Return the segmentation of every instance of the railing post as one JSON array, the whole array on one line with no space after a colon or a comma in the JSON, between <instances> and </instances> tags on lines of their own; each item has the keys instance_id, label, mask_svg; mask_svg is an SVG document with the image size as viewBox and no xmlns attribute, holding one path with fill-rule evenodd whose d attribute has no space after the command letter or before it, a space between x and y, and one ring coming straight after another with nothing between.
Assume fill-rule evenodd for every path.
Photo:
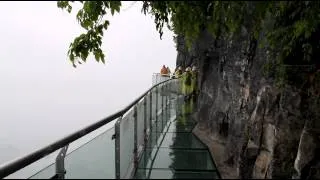
<instances>
[{"instance_id":1,"label":"railing post","mask_svg":"<svg viewBox=\"0 0 320 180\"><path fill-rule=\"evenodd\" d=\"M152 91L150 91L150 99L149 103L150 105L150 120L149 118L150 124L149 122L150 130L150 135L152 132Z\"/></svg>"},{"instance_id":2,"label":"railing post","mask_svg":"<svg viewBox=\"0 0 320 180\"><path fill-rule=\"evenodd\" d=\"M147 94L144 98L144 104L143 102L144 110L144 146L143 146L145 150L147 139Z\"/></svg>"},{"instance_id":3,"label":"railing post","mask_svg":"<svg viewBox=\"0 0 320 180\"><path fill-rule=\"evenodd\" d=\"M168 83L166 83L165 88L165 94L166 92L165 97L165 120L167 126L168 118L168 93L169 95L168 90Z\"/></svg>"},{"instance_id":4,"label":"railing post","mask_svg":"<svg viewBox=\"0 0 320 180\"><path fill-rule=\"evenodd\" d=\"M122 117L119 117L115 124L115 177L116 179L120 179L120 125Z\"/></svg>"},{"instance_id":5,"label":"railing post","mask_svg":"<svg viewBox=\"0 0 320 180\"><path fill-rule=\"evenodd\" d=\"M65 179L65 175L66 171L64 165L64 160L67 152L68 146L67 144L65 147L63 147L59 153L56 158L56 178L59 179Z\"/></svg>"},{"instance_id":6,"label":"railing post","mask_svg":"<svg viewBox=\"0 0 320 180\"><path fill-rule=\"evenodd\" d=\"M138 164L138 139L137 141L138 137L137 124L138 124L137 109L137 105L135 105L134 108L134 116L133 114L134 120L134 148L133 152L134 158L134 169L136 169Z\"/></svg>"},{"instance_id":7,"label":"railing post","mask_svg":"<svg viewBox=\"0 0 320 180\"><path fill-rule=\"evenodd\" d=\"M156 106L155 110L156 108L155 119L156 130L155 131L157 135L158 127L158 115L157 117L158 113L158 85L156 88Z\"/></svg>"},{"instance_id":8,"label":"railing post","mask_svg":"<svg viewBox=\"0 0 320 180\"><path fill-rule=\"evenodd\" d=\"M167 99L168 93L168 87L167 89L168 85L168 81L165 86L165 121L167 125L168 118L167 116L168 108L167 110L168 106L168 97Z\"/></svg>"},{"instance_id":9,"label":"railing post","mask_svg":"<svg viewBox=\"0 0 320 180\"><path fill-rule=\"evenodd\" d=\"M153 134L152 130L153 132L152 128L153 130L152 125L152 111L153 113L152 108L153 110L152 106L153 102L152 94L153 94L151 89L150 94L150 99L149 103L150 107L150 115L149 119L150 117L149 122L150 120L149 124L150 128L149 126L150 129L149 134L149 138L148 136L149 139L147 143L149 143L145 146L147 147L147 145L151 145L153 142L152 143L153 139ZM144 156L144 163L146 163L149 156L149 155L148 151L145 151L146 154ZM148 152L148 157L147 155ZM151 154L151 151L150 152Z\"/></svg>"},{"instance_id":10,"label":"railing post","mask_svg":"<svg viewBox=\"0 0 320 180\"><path fill-rule=\"evenodd\" d=\"M164 115L163 117L164 113L164 89L163 91L164 87L164 84L162 84L161 89L161 94L162 92L161 99L161 112L162 110L161 115L161 123L162 127L161 128L161 132L163 132L164 126Z\"/></svg>"},{"instance_id":11,"label":"railing post","mask_svg":"<svg viewBox=\"0 0 320 180\"><path fill-rule=\"evenodd\" d=\"M165 122L164 123L165 119L165 110L166 106L165 101L165 84L164 84L162 89L164 90L162 90L163 94L162 92L163 96L162 95L163 103L163 115L162 116L163 126L162 130L163 128L162 132L164 130Z\"/></svg>"},{"instance_id":12,"label":"railing post","mask_svg":"<svg viewBox=\"0 0 320 180\"><path fill-rule=\"evenodd\" d=\"M169 92L168 87L168 82L166 85L166 98L165 96L166 100L166 122L168 122L168 97L169 93L168 90Z\"/></svg>"},{"instance_id":13,"label":"railing post","mask_svg":"<svg viewBox=\"0 0 320 180\"><path fill-rule=\"evenodd\" d=\"M172 91L171 89L172 87L172 82L170 82L170 84L168 86L168 116L170 121L171 117L171 106L172 108L171 103L171 97L172 93L171 95Z\"/></svg>"}]
</instances>

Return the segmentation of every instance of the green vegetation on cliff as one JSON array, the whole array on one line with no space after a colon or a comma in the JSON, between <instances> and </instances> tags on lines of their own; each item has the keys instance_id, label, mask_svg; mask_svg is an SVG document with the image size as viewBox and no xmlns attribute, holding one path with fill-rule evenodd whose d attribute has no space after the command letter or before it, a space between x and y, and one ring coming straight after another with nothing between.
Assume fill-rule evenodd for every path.
<instances>
[{"instance_id":1,"label":"green vegetation on cliff","mask_svg":"<svg viewBox=\"0 0 320 180\"><path fill-rule=\"evenodd\" d=\"M261 46L266 46L272 50L276 50L279 64L284 63L293 65L310 64L314 64L319 62L318 58L320 51L320 32L319 28L320 22L320 1L142 1L142 12L149 14L154 18L156 26L161 38L164 26L168 26L175 34L184 36L189 48L202 30L206 28L215 38L224 37L232 37L240 33L244 26L255 40L260 38L262 33L264 38L259 42ZM101 48L103 32L109 27L109 22L106 18L106 14L111 13L120 12L121 1L76 1L82 4L82 8L77 12L77 19L86 32L75 38L71 44L68 52L69 58L75 67L77 63L85 62L89 54L92 53L97 61L105 62L105 55ZM57 6L71 13L73 1L59 1Z\"/></svg>"}]
</instances>

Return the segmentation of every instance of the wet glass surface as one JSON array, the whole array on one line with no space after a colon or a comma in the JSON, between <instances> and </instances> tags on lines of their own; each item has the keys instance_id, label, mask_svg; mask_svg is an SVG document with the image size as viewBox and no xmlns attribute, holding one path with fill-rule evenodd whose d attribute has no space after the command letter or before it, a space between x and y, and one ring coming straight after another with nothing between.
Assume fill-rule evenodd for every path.
<instances>
[{"instance_id":1,"label":"wet glass surface","mask_svg":"<svg viewBox=\"0 0 320 180\"><path fill-rule=\"evenodd\" d=\"M192 132L196 122L191 115L194 110L194 103L190 101L185 102L181 96L171 95L170 98L163 98L158 94L153 93L153 97L159 96L158 103L150 101L147 97L147 106L152 104L152 108L147 109L146 115L142 101L137 107L138 127L137 131L138 135L137 140L140 146L145 142L143 136L145 119L147 124L152 124L148 140L146 146L139 160L138 167L133 178L146 179L218 179L219 176L210 153L207 148ZM67 171L66 178L115 178L115 173L114 141L110 138L114 133L114 129L111 129L84 146L66 156L66 169ZM125 177L132 172L133 163L134 131L133 111L127 113L123 118L120 125L120 173L121 177ZM55 168L53 164L32 177L33 178L39 178L54 174ZM155 117L156 107L163 107ZM168 99L171 103L167 107L162 106L162 102L165 106Z\"/></svg>"},{"instance_id":2,"label":"wet glass surface","mask_svg":"<svg viewBox=\"0 0 320 180\"><path fill-rule=\"evenodd\" d=\"M136 171L134 178L141 179L181 179L179 178L188 179L218 179L219 177L211 156L207 148L196 136L192 134L192 130L196 124L196 123L191 117L192 108L193 104L186 105L181 99L177 101L177 99L171 99L172 102L169 109L170 115L162 116L158 118L158 122L153 124L153 128L154 130L146 148L139 162L138 168ZM166 120L164 122L160 122L164 116Z\"/></svg>"},{"instance_id":3,"label":"wet glass surface","mask_svg":"<svg viewBox=\"0 0 320 180\"><path fill-rule=\"evenodd\" d=\"M136 179L146 179L148 176L150 180L151 179L218 179L219 177L216 171L204 171L200 172L194 171L176 171L168 169L139 169L136 174ZM149 174L150 172L150 176Z\"/></svg>"},{"instance_id":4,"label":"wet glass surface","mask_svg":"<svg viewBox=\"0 0 320 180\"><path fill-rule=\"evenodd\" d=\"M114 164L115 160L114 153L114 142L111 137L114 133L114 128L113 128L98 136L83 146L79 148L67 155L65 159L66 179L78 179L76 178L82 179L93 178L97 179L110 178L114 178L115 176Z\"/></svg>"},{"instance_id":5,"label":"wet glass surface","mask_svg":"<svg viewBox=\"0 0 320 180\"><path fill-rule=\"evenodd\" d=\"M181 125L173 123L173 125L172 123L168 129L168 132L174 133L177 132L187 132L191 133L194 127L193 125Z\"/></svg>"},{"instance_id":6,"label":"wet glass surface","mask_svg":"<svg viewBox=\"0 0 320 180\"><path fill-rule=\"evenodd\" d=\"M172 148L180 148L199 149L207 149L207 148L203 143L199 141L197 137L191 133L173 133L167 132L165 137L161 145L161 147Z\"/></svg>"},{"instance_id":7,"label":"wet glass surface","mask_svg":"<svg viewBox=\"0 0 320 180\"><path fill-rule=\"evenodd\" d=\"M212 164L210 153L206 150L193 150L183 149L185 150L170 148L159 148L159 150L154 161L153 168L170 168L178 170L214 170L213 163Z\"/></svg>"}]
</instances>

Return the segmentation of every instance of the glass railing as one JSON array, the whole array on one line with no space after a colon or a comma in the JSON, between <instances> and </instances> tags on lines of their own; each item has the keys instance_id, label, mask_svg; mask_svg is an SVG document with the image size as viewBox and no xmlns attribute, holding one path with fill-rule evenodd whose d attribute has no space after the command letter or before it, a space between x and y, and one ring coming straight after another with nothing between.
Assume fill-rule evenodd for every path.
<instances>
[{"instance_id":1,"label":"glass railing","mask_svg":"<svg viewBox=\"0 0 320 180\"><path fill-rule=\"evenodd\" d=\"M114 133L114 126L103 133L95 137L91 140L83 145L67 154L65 158L64 164L66 172L65 177L66 179L89 178L99 179L104 178L114 178L114 143L112 140L112 136ZM56 164L54 163L30 177L30 179L45 179L52 178L55 174Z\"/></svg>"},{"instance_id":2,"label":"glass railing","mask_svg":"<svg viewBox=\"0 0 320 180\"><path fill-rule=\"evenodd\" d=\"M159 73L154 73L152 77L152 85L156 85L157 84L165 81L169 79L170 79L170 74L162 75Z\"/></svg>"},{"instance_id":3,"label":"glass railing","mask_svg":"<svg viewBox=\"0 0 320 180\"><path fill-rule=\"evenodd\" d=\"M155 146L159 143L159 139L161 139L163 130L166 128L167 115L168 111L170 95L170 89L175 87L173 85L177 83L177 79L163 84L153 89L140 101L121 118L117 122L115 126L116 136L116 157L119 156L119 162L116 161L116 178L128 178L132 177L135 169L137 168L139 160L143 151L147 145Z\"/></svg>"},{"instance_id":4,"label":"glass railing","mask_svg":"<svg viewBox=\"0 0 320 180\"><path fill-rule=\"evenodd\" d=\"M172 79L156 86L146 93L140 100L118 117L114 118L115 122L114 126L104 131L87 142L78 147L68 151L69 144L63 147L65 151L61 150L56 159L56 161L29 177L33 179L64 178L68 179L81 178L93 178L97 179L106 178L129 178L133 177L136 168L143 152L148 145L150 147L158 145L163 136L162 132L167 128L167 122L170 116L170 98L179 92L180 83L180 79ZM75 142L80 140L78 139L70 143L70 147ZM90 133L83 136L84 137L90 135Z\"/></svg>"}]
</instances>

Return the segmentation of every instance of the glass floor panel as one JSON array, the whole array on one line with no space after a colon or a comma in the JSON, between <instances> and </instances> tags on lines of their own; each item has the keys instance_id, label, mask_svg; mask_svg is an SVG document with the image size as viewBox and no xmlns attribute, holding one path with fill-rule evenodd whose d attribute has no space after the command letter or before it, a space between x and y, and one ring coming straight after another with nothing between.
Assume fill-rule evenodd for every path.
<instances>
[{"instance_id":1,"label":"glass floor panel","mask_svg":"<svg viewBox=\"0 0 320 180\"><path fill-rule=\"evenodd\" d=\"M165 135L164 133L156 132L152 132L150 137L148 138L150 138L147 143L146 146L147 148L151 148L158 147L161 145L161 141L162 141L164 135Z\"/></svg>"},{"instance_id":2,"label":"glass floor panel","mask_svg":"<svg viewBox=\"0 0 320 180\"><path fill-rule=\"evenodd\" d=\"M219 179L219 175L207 146L200 141L196 136L191 133L197 122L188 115L181 116L181 111L177 111L178 106L173 105L171 110L175 110L165 116L158 115L158 122L153 121L151 136L140 159L134 178L141 179L215 179Z\"/></svg>"},{"instance_id":3,"label":"glass floor panel","mask_svg":"<svg viewBox=\"0 0 320 180\"><path fill-rule=\"evenodd\" d=\"M135 179L218 179L219 177L216 171L178 171L167 169L138 169L136 175ZM149 174L150 172L150 176Z\"/></svg>"},{"instance_id":4,"label":"glass floor panel","mask_svg":"<svg viewBox=\"0 0 320 180\"><path fill-rule=\"evenodd\" d=\"M199 149L207 149L207 147L200 141L199 141L197 137L191 133L173 133L167 132L165 137L161 145L161 147L174 148L180 148Z\"/></svg>"},{"instance_id":5,"label":"glass floor panel","mask_svg":"<svg viewBox=\"0 0 320 180\"><path fill-rule=\"evenodd\" d=\"M169 120L168 122L164 121L163 122L160 120L158 120L156 125L155 121L153 122L152 127L152 131L155 132L155 131L160 132L166 132L167 129L170 124Z\"/></svg>"},{"instance_id":6,"label":"glass floor panel","mask_svg":"<svg viewBox=\"0 0 320 180\"><path fill-rule=\"evenodd\" d=\"M157 151L158 148L154 148L152 149L146 149L141 158L139 162L138 169L142 171L136 172L141 174L143 169L146 171L149 169L163 169L168 170L170 169L178 171L196 171L200 173L208 171L215 171L216 169L212 161L210 154L207 150L186 150L166 148L159 148L158 152ZM138 173L136 177L140 176ZM153 160L153 165L152 163Z\"/></svg>"},{"instance_id":7,"label":"glass floor panel","mask_svg":"<svg viewBox=\"0 0 320 180\"><path fill-rule=\"evenodd\" d=\"M154 158L157 152L157 149L159 148L153 148L151 149L147 148L142 155L138 165L138 168L143 168L141 169L150 168L152 167L152 161Z\"/></svg>"},{"instance_id":8,"label":"glass floor panel","mask_svg":"<svg viewBox=\"0 0 320 180\"><path fill-rule=\"evenodd\" d=\"M210 154L207 150L183 150L179 149L163 148L159 148L159 149L156 155L152 168L169 168L177 170L215 170Z\"/></svg>"},{"instance_id":9,"label":"glass floor panel","mask_svg":"<svg viewBox=\"0 0 320 180\"><path fill-rule=\"evenodd\" d=\"M185 121L195 123L195 121L192 117L188 115L183 115L185 116L181 115L181 113L177 115L175 119L172 120L174 121L178 121L183 119Z\"/></svg>"},{"instance_id":10,"label":"glass floor panel","mask_svg":"<svg viewBox=\"0 0 320 180\"><path fill-rule=\"evenodd\" d=\"M187 132L191 133L194 127L194 125L176 125L175 123L171 123L170 127L168 128L168 132L174 133L177 132L177 133L180 132Z\"/></svg>"},{"instance_id":11,"label":"glass floor panel","mask_svg":"<svg viewBox=\"0 0 320 180\"><path fill-rule=\"evenodd\" d=\"M195 126L196 124L196 122L192 120L188 120L178 119L179 120L175 120L171 122L171 125L174 126Z\"/></svg>"}]
</instances>

